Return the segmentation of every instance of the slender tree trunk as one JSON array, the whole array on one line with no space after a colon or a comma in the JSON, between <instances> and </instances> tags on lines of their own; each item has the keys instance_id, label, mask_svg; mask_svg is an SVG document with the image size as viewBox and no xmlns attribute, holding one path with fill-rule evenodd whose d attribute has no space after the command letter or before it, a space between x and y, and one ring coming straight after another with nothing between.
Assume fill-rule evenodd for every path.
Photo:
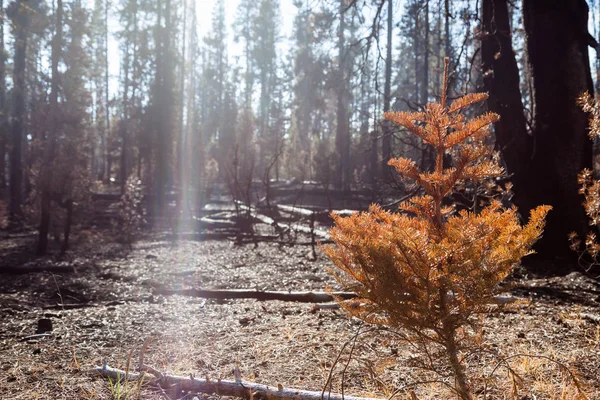
<instances>
[{"instance_id":1,"label":"slender tree trunk","mask_svg":"<svg viewBox=\"0 0 600 400\"><path fill-rule=\"evenodd\" d=\"M383 109L384 113L390 111L391 99L392 62L392 54L393 22L393 0L388 0L387 21L387 42L386 51L385 72L384 95L384 102ZM392 124L388 120L383 121L382 150L382 157L381 176L384 181L389 181L391 176L391 170L387 163L392 157Z\"/></svg>"},{"instance_id":2,"label":"slender tree trunk","mask_svg":"<svg viewBox=\"0 0 600 400\"><path fill-rule=\"evenodd\" d=\"M186 156L185 152L186 134L186 119L185 112L191 112L185 106L186 95L185 91L186 83L186 56L187 22L188 4L186 0L182 0L182 16L183 24L182 31L181 58L180 79L179 98L180 112L179 127L176 144L177 153L177 180L179 188L177 199L177 206L179 216L188 209L184 203L187 201L188 179L184 176L186 173Z\"/></svg>"},{"instance_id":3,"label":"slender tree trunk","mask_svg":"<svg viewBox=\"0 0 600 400\"><path fill-rule=\"evenodd\" d=\"M442 37L442 10L441 5L438 9L436 28L437 34L435 50L436 58L436 72L434 82L434 95L441 95L441 76L440 72L442 69L442 59L443 61L442 52L442 46L443 42Z\"/></svg>"},{"instance_id":4,"label":"slender tree trunk","mask_svg":"<svg viewBox=\"0 0 600 400\"><path fill-rule=\"evenodd\" d=\"M192 149L198 144L195 137L196 131L196 62L197 55L196 12L196 2L192 1L190 7L191 21L189 29L188 60L189 64L188 73L187 100L186 130L185 139L183 145L183 159L184 173L183 178L184 182L189 181L192 187L190 176L194 175L194 167L191 162L194 158L192 155ZM186 190L185 194L188 196L184 203L185 207L193 208L197 206L198 197L195 196L190 199L190 193ZM197 194L200 189L200 185L195 185Z\"/></svg>"},{"instance_id":5,"label":"slender tree trunk","mask_svg":"<svg viewBox=\"0 0 600 400\"><path fill-rule=\"evenodd\" d=\"M529 184L527 180L527 172L531 167L533 148L533 139L528 133L520 89L519 72L511 41L511 32L507 0L482 0L482 19L483 37L481 49L483 79L485 90L489 93L488 104L489 110L500 115L500 119L495 125L495 134L497 142L497 146L501 151L509 173L513 174L512 181L516 195L515 200L518 206L525 211L531 209L533 205L521 199Z\"/></svg>"},{"instance_id":6,"label":"slender tree trunk","mask_svg":"<svg viewBox=\"0 0 600 400\"><path fill-rule=\"evenodd\" d=\"M423 51L423 56L421 69L422 71L420 89L420 104L424 106L428 102L429 94L429 45L430 29L429 6L429 0L426 0L424 6L424 18L423 22L424 38L422 47ZM434 167L435 159L435 151L430 145L423 145L421 156L421 170L430 170Z\"/></svg>"},{"instance_id":7,"label":"slender tree trunk","mask_svg":"<svg viewBox=\"0 0 600 400\"><path fill-rule=\"evenodd\" d=\"M450 58L450 61L452 61L452 49L450 33L450 7L449 0L444 0L445 18L445 24L444 22L445 29L445 56Z\"/></svg>"},{"instance_id":8,"label":"slender tree trunk","mask_svg":"<svg viewBox=\"0 0 600 400\"><path fill-rule=\"evenodd\" d=\"M6 55L4 33L5 20L4 1L0 0L0 188L6 187L6 163L5 161L7 152L8 134L7 116L8 112L6 101Z\"/></svg>"},{"instance_id":9,"label":"slender tree trunk","mask_svg":"<svg viewBox=\"0 0 600 400\"><path fill-rule=\"evenodd\" d=\"M350 142L346 102L347 102L346 77L345 25L345 18L346 4L344 0L340 0L339 7L340 20L338 30L338 49L337 94L337 109L336 142L336 148L339 159L336 183L336 186L341 189L348 189L350 181L348 178L351 174L349 162L350 157L349 153L350 147Z\"/></svg>"},{"instance_id":10,"label":"slender tree trunk","mask_svg":"<svg viewBox=\"0 0 600 400\"><path fill-rule=\"evenodd\" d=\"M120 122L121 139L120 170L120 189L121 195L125 194L127 180L129 172L128 160L129 142L128 126L130 117L129 107L130 109L129 98L129 89L130 83L129 78L130 56L130 51L131 41L127 38L127 42L125 46L125 53L123 63L124 67L123 76L123 108L122 119ZM129 31L130 24L127 27Z\"/></svg>"},{"instance_id":11,"label":"slender tree trunk","mask_svg":"<svg viewBox=\"0 0 600 400\"><path fill-rule=\"evenodd\" d=\"M419 60L420 60L419 54L420 46L420 27L419 10L417 9L414 16L415 20L414 21L413 44L414 66L415 72L414 79L414 102L417 106L420 102L420 76L419 72L420 68Z\"/></svg>"},{"instance_id":12,"label":"slender tree trunk","mask_svg":"<svg viewBox=\"0 0 600 400\"><path fill-rule=\"evenodd\" d=\"M379 159L378 143L379 139L379 129L381 125L375 117L370 132L371 147L370 158L370 164L372 176L372 183L375 184L377 179L376 178L377 176L381 176L381 169ZM379 96L376 96L374 102L374 115L378 116L378 104L377 100ZM373 80L371 84L373 88L377 89L377 80L378 78L375 73L371 79ZM368 125L366 129L369 129Z\"/></svg>"},{"instance_id":13,"label":"slender tree trunk","mask_svg":"<svg viewBox=\"0 0 600 400\"><path fill-rule=\"evenodd\" d=\"M46 138L46 145L44 151L44 159L42 173L41 217L40 221L37 254L42 256L47 252L48 238L48 234L50 226L53 172L57 138L60 121L60 111L58 105L59 75L58 66L61 55L63 28L63 9L62 0L57 0L55 15L55 34L52 43L51 68L52 75L51 82L50 104L51 114L51 125Z\"/></svg>"},{"instance_id":14,"label":"slender tree trunk","mask_svg":"<svg viewBox=\"0 0 600 400\"><path fill-rule=\"evenodd\" d=\"M110 182L112 165L112 159L110 141L109 139L110 135L110 115L109 92L109 65L108 42L109 33L108 22L108 18L109 0L105 0L104 17L104 59L105 63L104 68L104 91L105 89L104 97L105 103L104 107L105 111L105 135L104 144L106 172L105 178L107 182Z\"/></svg>"},{"instance_id":15,"label":"slender tree trunk","mask_svg":"<svg viewBox=\"0 0 600 400\"><path fill-rule=\"evenodd\" d=\"M23 144L23 128L25 117L25 95L26 85L25 81L26 63L26 54L29 24L29 15L28 17L29 3L27 0L16 0L13 22L15 27L15 49L13 75L13 111L11 133L10 181L10 192L9 215L12 226L19 221L23 215L21 206L23 196L22 192L23 174L22 158Z\"/></svg>"},{"instance_id":16,"label":"slender tree trunk","mask_svg":"<svg viewBox=\"0 0 600 400\"><path fill-rule=\"evenodd\" d=\"M424 7L424 28L423 26L424 33L423 52L422 71L422 82L420 86L421 93L420 96L420 103L424 105L428 102L429 92L429 45L430 29L429 6L429 0L426 0Z\"/></svg>"},{"instance_id":17,"label":"slender tree trunk","mask_svg":"<svg viewBox=\"0 0 600 400\"><path fill-rule=\"evenodd\" d=\"M133 49L133 64L132 62L133 69L132 73L135 81L141 77L140 67L138 64L138 0L133 0L133 31L132 35ZM130 102L130 106L132 110L129 114L130 119L134 117L139 121L140 115L139 116L137 93L136 91L137 85L132 85L132 90ZM141 181L141 172L142 158L140 146L138 146L137 163L137 176ZM139 142L140 131L139 128L135 130L136 140ZM131 166L130 168L133 168L135 155L132 155Z\"/></svg>"},{"instance_id":18,"label":"slender tree trunk","mask_svg":"<svg viewBox=\"0 0 600 400\"><path fill-rule=\"evenodd\" d=\"M440 299L439 309L443 317L441 330L438 333L446 350L448 357L448 361L454 374L455 380L455 389L461 400L473 400L469 387L463 364L459 361L458 352L459 350L456 341L456 328L452 322L452 317L448 308L446 298L448 291L445 289L449 286L442 284L439 291ZM441 224L441 215L438 222ZM441 166L441 159L438 165Z\"/></svg>"},{"instance_id":19,"label":"slender tree trunk","mask_svg":"<svg viewBox=\"0 0 600 400\"><path fill-rule=\"evenodd\" d=\"M163 101L164 94L164 83L163 83L165 71L165 50L166 46L165 39L165 27L162 26L163 2L158 0L157 5L156 46L156 65L154 103L154 110L156 118L156 145L155 149L156 153L156 164L153 172L154 194L154 202L153 213L155 218L159 216L164 210L164 201L165 173L166 161L164 144L165 108Z\"/></svg>"}]
</instances>

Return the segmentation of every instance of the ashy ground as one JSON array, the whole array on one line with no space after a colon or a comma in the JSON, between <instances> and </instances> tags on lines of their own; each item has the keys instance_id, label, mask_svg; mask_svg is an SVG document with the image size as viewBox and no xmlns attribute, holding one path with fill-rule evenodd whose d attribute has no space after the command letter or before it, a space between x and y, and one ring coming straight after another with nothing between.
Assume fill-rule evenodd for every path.
<instances>
[{"instance_id":1,"label":"ashy ground","mask_svg":"<svg viewBox=\"0 0 600 400\"><path fill-rule=\"evenodd\" d=\"M260 290L320 290L336 284L325 270L331 265L320 252L314 260L311 246L268 243L240 246L228 241L181 241L176 247L169 239L158 235L141 240L130 249L101 238L90 240L62 259L29 257L34 244L31 232L4 236L0 248L0 329L0 399L167 399L170 394L155 387L127 382L120 386L88 371L104 364L122 368L139 363L140 351L145 342L144 362L166 373L215 379L232 379L236 365L244 379L272 385L322 391L327 381L334 392L384 398L394 395L398 399L455 399L441 383L414 383L442 379L445 371L436 377L417 368L419 357L411 346L400 342L393 333L372 330L338 310L315 310L314 305L278 301L260 302L250 299L217 301L191 297L154 295L156 288L248 288ZM580 273L557 278L516 279L513 293L528 301L493 313L484 320L483 352L469 355L466 362L479 398L498 399L577 399L577 391L570 376L560 365L567 367L578 378L590 399L600 399L600 284ZM23 341L36 331L39 319L50 319L53 329L50 337ZM509 366L523 381L513 377L492 353L508 357ZM51 268L58 272L24 272ZM186 398L201 397L190 393Z\"/></svg>"}]
</instances>

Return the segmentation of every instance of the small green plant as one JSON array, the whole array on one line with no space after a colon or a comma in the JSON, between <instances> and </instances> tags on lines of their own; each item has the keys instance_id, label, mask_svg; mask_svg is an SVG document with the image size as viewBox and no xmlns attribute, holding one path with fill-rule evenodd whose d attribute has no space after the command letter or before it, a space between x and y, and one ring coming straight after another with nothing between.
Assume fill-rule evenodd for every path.
<instances>
[{"instance_id":1,"label":"small green plant","mask_svg":"<svg viewBox=\"0 0 600 400\"><path fill-rule=\"evenodd\" d=\"M108 378L110 392L113 400L122 400L139 399L141 394L142 387L144 383L144 376L131 382L128 377L131 367L134 350L132 348L128 356L124 374L118 374L117 379ZM143 356L149 343L152 338L148 338L141 349L141 360L143 360Z\"/></svg>"},{"instance_id":2,"label":"small green plant","mask_svg":"<svg viewBox=\"0 0 600 400\"><path fill-rule=\"evenodd\" d=\"M369 323L402 329L406 336L429 360L439 349L445 366L436 365L435 372L450 369L453 379L444 382L463 400L473 399L473 392L462 356L473 349L471 345L479 339L477 317L486 312L502 281L525 256L532 253L531 247L541 235L549 206L540 206L532 211L529 223L522 227L515 207L506 209L495 199L477 213L444 205L444 201L459 186L469 183L478 183L501 175L503 171L489 146L483 142L489 134L489 125L500 118L491 112L469 120L461 113L467 106L486 100L487 94L469 94L447 105L448 60L447 59L441 103L429 103L422 112L388 112L384 116L422 139L425 144L434 147L435 169L431 172L420 171L413 160L402 158L393 159L388 162L402 176L415 182L426 193L401 204L399 213L389 212L374 204L369 211L344 218L334 214L335 227L330 232L335 245L325 246L324 251L337 267L331 271L341 284L358 295L359 300L342 301L341 306L351 314ZM444 154L452 155L453 165L445 166Z\"/></svg>"},{"instance_id":3,"label":"small green plant","mask_svg":"<svg viewBox=\"0 0 600 400\"><path fill-rule=\"evenodd\" d=\"M129 381L125 378L119 379L114 379L114 380L109 377L108 379L111 396L113 400L122 400L139 399L143 383L143 378L135 381Z\"/></svg>"},{"instance_id":4,"label":"small green plant","mask_svg":"<svg viewBox=\"0 0 600 400\"><path fill-rule=\"evenodd\" d=\"M123 395L123 392L121 383L121 379L117 379L114 381L110 377L108 378L111 395L114 400L121 400Z\"/></svg>"}]
</instances>

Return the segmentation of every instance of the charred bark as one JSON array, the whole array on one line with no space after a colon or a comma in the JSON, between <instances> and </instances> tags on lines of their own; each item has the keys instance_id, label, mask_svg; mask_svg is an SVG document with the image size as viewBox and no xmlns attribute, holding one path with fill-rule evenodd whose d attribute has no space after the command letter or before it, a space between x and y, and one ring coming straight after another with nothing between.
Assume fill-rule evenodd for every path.
<instances>
[{"instance_id":1,"label":"charred bark","mask_svg":"<svg viewBox=\"0 0 600 400\"><path fill-rule=\"evenodd\" d=\"M392 60L393 16L393 1L388 1L387 20L387 43L386 50L385 73L384 96L384 100L383 109L384 113L390 111L391 101ZM382 155L381 176L384 181L390 181L391 177L391 169L387 163L392 157L392 139L393 135L392 130L392 124L387 120L382 122L383 133L381 141L382 141Z\"/></svg>"},{"instance_id":2,"label":"charred bark","mask_svg":"<svg viewBox=\"0 0 600 400\"><path fill-rule=\"evenodd\" d=\"M9 179L10 191L9 213L11 225L15 224L22 218L23 184L23 127L25 116L25 94L26 85L25 81L26 53L30 18L28 14L30 9L28 0L18 0L11 4L9 12L14 28L14 56L13 79L14 84L12 92L13 96L13 102L11 134L10 175Z\"/></svg>"},{"instance_id":3,"label":"charred bark","mask_svg":"<svg viewBox=\"0 0 600 400\"><path fill-rule=\"evenodd\" d=\"M568 247L567 234L572 231L585 235L587 219L581 206L582 199L578 193L577 175L581 170L592 166L592 143L587 137L587 117L576 104L576 98L585 91L593 91L587 48L587 6L585 1L563 2L550 2L542 0L527 0L523 2L524 23L527 36L527 49L533 80L535 111L532 131L528 132L519 87L519 73L512 47L507 0L484 0L482 4L482 21L484 32L482 47L482 60L485 86L490 95L488 102L489 109L502 117L495 127L498 148L502 153L508 172L514 185L514 201L524 216L536 205L545 204L553 206L544 235L536 246L538 261L567 260L571 255Z\"/></svg>"},{"instance_id":4,"label":"charred bark","mask_svg":"<svg viewBox=\"0 0 600 400\"><path fill-rule=\"evenodd\" d=\"M583 168L592 168L592 143L587 136L588 119L586 115L576 103L576 99L584 92L594 93L589 63L587 33L588 7L584 0L561 2L538 0L525 0L523 4L524 24L527 36L527 49L532 71L535 107L534 126L534 147L532 155L533 168L528 171L531 183L527 191L528 198L537 204L550 204L555 209L548 215L547 229L536 248L542 256L570 257L571 253L568 247L567 235L573 230L584 237L588 227L587 217L581 205L582 199L578 192L577 176Z\"/></svg>"},{"instance_id":5,"label":"charred bark","mask_svg":"<svg viewBox=\"0 0 600 400\"><path fill-rule=\"evenodd\" d=\"M44 159L42 175L43 179L42 184L41 211L37 255L44 255L47 249L51 215L50 213L52 192L53 166L55 156L57 137L59 125L58 90L58 67L61 50L62 40L62 27L63 11L62 0L57 0L55 21L56 31L52 44L52 54L51 69L52 73L51 86L50 104L52 112L52 119L51 126L46 139L46 145L44 151Z\"/></svg>"}]
</instances>

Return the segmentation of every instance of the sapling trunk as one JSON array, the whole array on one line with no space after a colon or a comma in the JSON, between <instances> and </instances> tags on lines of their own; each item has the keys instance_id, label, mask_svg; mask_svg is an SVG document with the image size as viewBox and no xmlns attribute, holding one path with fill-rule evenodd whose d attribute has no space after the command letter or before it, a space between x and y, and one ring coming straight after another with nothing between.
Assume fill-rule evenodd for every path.
<instances>
[{"instance_id":1,"label":"sapling trunk","mask_svg":"<svg viewBox=\"0 0 600 400\"><path fill-rule=\"evenodd\" d=\"M472 400L473 398L468 385L464 368L458 358L458 352L455 339L455 332L450 328L451 330L445 340L445 347L449 362L455 377L455 389L462 400Z\"/></svg>"},{"instance_id":2,"label":"sapling trunk","mask_svg":"<svg viewBox=\"0 0 600 400\"><path fill-rule=\"evenodd\" d=\"M442 320L442 332L441 338L444 344L449 363L455 376L455 390L462 400L472 400L473 398L468 386L464 368L458 358L458 350L456 342L456 325L452 323L451 316L447 303L447 283L442 283L439 290L440 300L440 308Z\"/></svg>"}]
</instances>

